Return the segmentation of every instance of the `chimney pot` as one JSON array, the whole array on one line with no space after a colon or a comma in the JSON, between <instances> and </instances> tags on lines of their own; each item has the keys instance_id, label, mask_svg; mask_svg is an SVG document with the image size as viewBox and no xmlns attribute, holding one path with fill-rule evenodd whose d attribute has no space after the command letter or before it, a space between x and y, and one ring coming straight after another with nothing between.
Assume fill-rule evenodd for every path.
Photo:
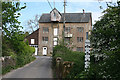
<instances>
[{"instance_id":1,"label":"chimney pot","mask_svg":"<svg viewBox=\"0 0 120 80\"><path fill-rule=\"evenodd\" d=\"M84 15L85 11L83 8L83 13Z\"/></svg>"}]
</instances>

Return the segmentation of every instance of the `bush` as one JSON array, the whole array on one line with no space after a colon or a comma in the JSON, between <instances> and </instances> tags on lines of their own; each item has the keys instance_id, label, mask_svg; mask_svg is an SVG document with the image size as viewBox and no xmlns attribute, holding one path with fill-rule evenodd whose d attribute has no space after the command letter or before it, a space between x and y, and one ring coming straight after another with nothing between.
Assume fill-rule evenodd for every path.
<instances>
[{"instance_id":1,"label":"bush","mask_svg":"<svg viewBox=\"0 0 120 80\"><path fill-rule=\"evenodd\" d=\"M35 51L35 48L31 47L24 42L22 41L24 40L20 40L21 38L19 35L20 39L16 40L18 39L10 39L3 37L2 49L3 53L2 56L10 56L15 60L16 64L15 66L8 66L4 67L2 71L3 71L3 75L4 74L8 72L13 69L23 66L28 63L29 63L35 59L35 58L36 57L32 56Z\"/></svg>"},{"instance_id":2,"label":"bush","mask_svg":"<svg viewBox=\"0 0 120 80\"><path fill-rule=\"evenodd\" d=\"M18 48L22 49L18 51L20 52L17 53L17 65L23 66L24 65L30 62L34 59L36 58L32 56L35 51L35 48L31 47L23 42L21 42L20 46ZM22 46L22 47L21 48L21 46Z\"/></svg>"},{"instance_id":3,"label":"bush","mask_svg":"<svg viewBox=\"0 0 120 80\"><path fill-rule=\"evenodd\" d=\"M8 67L3 67L2 70L2 74L6 74L6 73L11 71L12 70L17 68L14 66L6 66Z\"/></svg>"},{"instance_id":4,"label":"bush","mask_svg":"<svg viewBox=\"0 0 120 80\"><path fill-rule=\"evenodd\" d=\"M83 70L84 72L84 57L85 53L81 52L76 52L72 51L66 47L61 45L57 45L59 46L54 47L53 54L53 65L55 68L56 64L56 58L59 57L60 57L64 60L62 61L67 61L74 62L73 68L72 68L70 72L66 77L67 78L75 78L75 76L79 75Z\"/></svg>"}]
</instances>

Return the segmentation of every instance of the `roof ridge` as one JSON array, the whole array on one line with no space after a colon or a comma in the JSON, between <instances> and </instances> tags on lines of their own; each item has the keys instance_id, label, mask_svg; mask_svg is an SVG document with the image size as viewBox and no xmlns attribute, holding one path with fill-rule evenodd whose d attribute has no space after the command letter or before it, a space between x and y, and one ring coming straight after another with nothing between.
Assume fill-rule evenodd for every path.
<instances>
[{"instance_id":1,"label":"roof ridge","mask_svg":"<svg viewBox=\"0 0 120 80\"><path fill-rule=\"evenodd\" d=\"M90 15L91 17L92 13L66 13L65 18L66 16L66 22L75 22L73 23L78 22L89 22L90 18ZM40 17L39 22L43 23L41 22L51 22L50 15L50 13L45 13ZM62 14L61 21L59 22L63 22L63 13L60 14ZM85 14L85 15L84 16L84 14Z\"/></svg>"},{"instance_id":2,"label":"roof ridge","mask_svg":"<svg viewBox=\"0 0 120 80\"><path fill-rule=\"evenodd\" d=\"M65 13L66 14L92 14L90 12L86 13L74 13L70 12L72 13ZM42 13L45 14L51 14L49 13ZM64 14L64 13L60 13L63 14Z\"/></svg>"}]
</instances>

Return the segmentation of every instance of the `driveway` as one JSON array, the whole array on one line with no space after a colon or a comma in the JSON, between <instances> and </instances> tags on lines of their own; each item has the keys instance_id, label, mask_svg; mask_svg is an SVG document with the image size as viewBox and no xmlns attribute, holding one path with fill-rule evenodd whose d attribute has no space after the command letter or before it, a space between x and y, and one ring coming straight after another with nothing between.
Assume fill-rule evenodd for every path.
<instances>
[{"instance_id":1,"label":"driveway","mask_svg":"<svg viewBox=\"0 0 120 80\"><path fill-rule=\"evenodd\" d=\"M51 64L52 58L47 56L38 56L36 57L37 59L31 63L26 65L23 67L16 70L14 70L3 76L3 78L52 78L52 73Z\"/></svg>"}]
</instances>

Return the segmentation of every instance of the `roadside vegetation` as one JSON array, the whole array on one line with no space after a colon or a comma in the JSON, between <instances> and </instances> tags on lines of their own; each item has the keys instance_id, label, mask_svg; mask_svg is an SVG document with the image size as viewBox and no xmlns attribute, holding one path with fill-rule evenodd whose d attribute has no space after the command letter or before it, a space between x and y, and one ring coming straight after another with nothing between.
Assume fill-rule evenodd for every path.
<instances>
[{"instance_id":1,"label":"roadside vegetation","mask_svg":"<svg viewBox=\"0 0 120 80\"><path fill-rule=\"evenodd\" d=\"M53 55L53 67L55 71L53 72L61 72L61 74L55 73L53 74L56 74L55 77L62 78L68 78L72 80L77 80L74 78L96 79L94 80L103 79L120 80L120 68L119 70L120 64L120 2L119 0L116 4L110 3L106 3L108 7L107 9L103 11L104 15L102 16L100 20L95 23L92 31L91 34L90 38L92 50L91 53L91 60L90 69L89 67L88 71L84 71L84 53L74 52L67 48L67 47L60 45L59 45L54 48ZM66 69L64 63L64 61L71 61L67 64L71 64L72 61L74 63L71 69L68 68L68 71L67 75L64 75L64 73Z\"/></svg>"},{"instance_id":2,"label":"roadside vegetation","mask_svg":"<svg viewBox=\"0 0 120 80\"><path fill-rule=\"evenodd\" d=\"M24 7L19 7L21 6L19 2L10 2L4 1L6 2L2 2L2 29L3 27L2 36L2 57L8 56L12 59L11 62L7 63L5 63L2 69L2 74L4 74L8 72L13 69L15 69L19 67L21 67L28 63L29 63L35 59L36 58L32 56L35 51L35 49L34 48L29 46L28 43L29 42L24 42L24 39L26 35L25 34L23 31L21 31L23 27L21 26L20 25L20 21L19 23L18 18L20 15L19 11L23 9L25 9L26 5L22 6ZM6 60L8 59L4 60L5 62L9 60Z\"/></svg>"},{"instance_id":3,"label":"roadside vegetation","mask_svg":"<svg viewBox=\"0 0 120 80\"><path fill-rule=\"evenodd\" d=\"M108 8L102 12L105 14L102 16L100 20L95 23L93 29L91 36L91 45L93 49L91 58L92 56L91 65L89 71L87 75L87 78L93 78L95 79L102 78L118 80L120 79L120 68L119 70L120 64L120 1L118 1L118 2L114 4L112 3L107 3Z\"/></svg>"},{"instance_id":4,"label":"roadside vegetation","mask_svg":"<svg viewBox=\"0 0 120 80\"><path fill-rule=\"evenodd\" d=\"M81 72L82 73L84 70L84 57L85 53L81 52L75 52L62 45L58 45L54 47L53 54L53 65L54 73L54 77L61 78L71 78L74 79L72 78L77 78Z\"/></svg>"}]
</instances>

